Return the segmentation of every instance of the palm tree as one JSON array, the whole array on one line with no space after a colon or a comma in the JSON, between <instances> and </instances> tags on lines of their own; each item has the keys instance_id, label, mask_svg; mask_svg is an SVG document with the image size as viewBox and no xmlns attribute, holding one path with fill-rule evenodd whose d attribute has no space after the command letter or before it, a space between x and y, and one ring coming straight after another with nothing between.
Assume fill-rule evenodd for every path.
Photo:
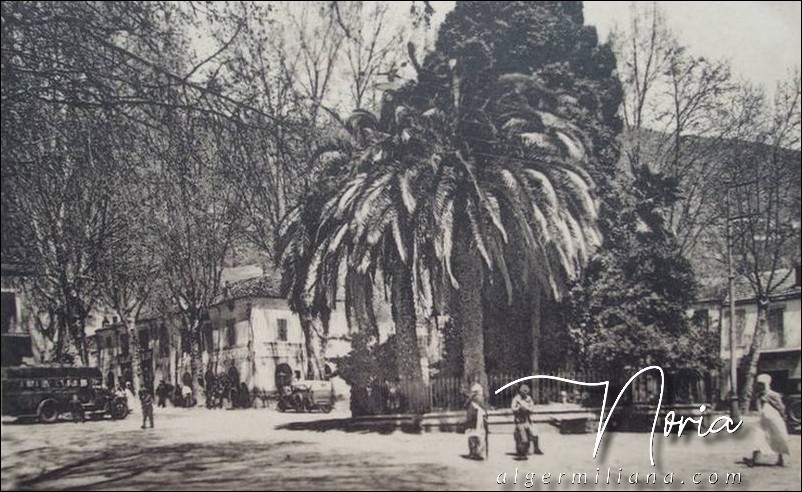
<instances>
[{"instance_id":1,"label":"palm tree","mask_svg":"<svg viewBox=\"0 0 802 492\"><path fill-rule=\"evenodd\" d=\"M349 280L360 283L348 287L372 290L371 280L379 269L390 288L392 311L396 329L395 338L399 376L405 379L419 381L423 377L417 339L416 290L417 266L417 202L424 176L423 167L417 159L421 156L422 141L417 139L413 130L407 126L404 107L393 105L392 95L388 93L385 98L381 119L365 111L357 111L350 120L354 137L361 149L353 164L354 177L329 199L319 215L320 222L307 278L307 290L321 284L336 285L341 263L346 265Z\"/></svg>"},{"instance_id":2,"label":"palm tree","mask_svg":"<svg viewBox=\"0 0 802 492\"><path fill-rule=\"evenodd\" d=\"M277 242L277 255L282 271L282 291L287 294L290 308L299 315L304 336L308 378L317 379L322 376L328 330L329 314L336 298L336 292L331 292L326 282L317 283L311 289L307 288L317 238L326 232L321 227L320 214L327 201L337 193L343 183L347 182L354 150L350 139L334 136L319 143L312 153L313 171L318 175L313 184L296 206L290 209L280 224ZM336 272L329 281L336 280Z\"/></svg>"},{"instance_id":3,"label":"palm tree","mask_svg":"<svg viewBox=\"0 0 802 492\"><path fill-rule=\"evenodd\" d=\"M290 212L281 231L280 251L293 308L303 315L318 316L329 309L336 294L342 270L346 270L346 300L353 304L345 307L347 311L354 310L368 326L360 327L372 332L376 330L371 297L376 272L380 270L385 281L390 286L393 317L396 325L396 345L399 377L419 381L422 375L416 330L415 290L416 266L415 193L412 189L418 186L417 167L407 163L416 155L412 146L418 145L401 126L402 112L387 113L380 119L366 111L356 111L349 120L351 138L348 144L340 143L322 153L337 152L337 157L326 156L327 167L317 182L317 188L305 198L304 203ZM391 108L391 97L388 93L384 109Z\"/></svg>"},{"instance_id":4,"label":"palm tree","mask_svg":"<svg viewBox=\"0 0 802 492\"><path fill-rule=\"evenodd\" d=\"M470 99L465 96L465 84L460 78L458 64L435 59L431 64L426 98L417 86L398 96L407 101L430 140L426 148L432 155L417 161L429 163L428 187L422 190L419 207L427 210L419 213L426 258L437 258L443 281L453 288L451 313L462 334L465 379L486 384L482 302L483 287L493 274L502 279L510 301L514 295L510 271L515 271L524 285L531 285L534 293L543 288L554 298L559 298L568 280L575 278L593 248L600 240L595 224L597 213L593 181L583 167L588 154L589 138L572 120L580 110L570 96L548 89L535 75L507 74L498 78L482 99Z\"/></svg>"}]
</instances>

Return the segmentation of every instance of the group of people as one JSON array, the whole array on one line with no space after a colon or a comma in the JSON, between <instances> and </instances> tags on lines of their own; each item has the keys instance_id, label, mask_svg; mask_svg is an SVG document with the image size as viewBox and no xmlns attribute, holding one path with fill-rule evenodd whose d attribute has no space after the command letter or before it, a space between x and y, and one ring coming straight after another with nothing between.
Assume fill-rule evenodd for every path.
<instances>
[{"instance_id":1,"label":"group of people","mask_svg":"<svg viewBox=\"0 0 802 492\"><path fill-rule=\"evenodd\" d=\"M756 379L757 390L756 395L757 410L759 411L759 432L755 433L752 455L744 458L744 463L749 466L784 466L784 456L790 453L786 423L785 407L780 394L771 389L771 375L761 374ZM543 455L531 416L536 410L534 401L530 394L530 389L526 384L521 384L511 404L515 428L514 435L516 453L519 459L526 459L531 448L534 455ZM488 454L488 414L484 396L484 388L479 384L473 384L467 404L466 433L468 437L469 457L473 459L485 459Z\"/></svg>"},{"instance_id":2,"label":"group of people","mask_svg":"<svg viewBox=\"0 0 802 492\"><path fill-rule=\"evenodd\" d=\"M515 427L514 434L516 453L519 459L526 459L531 448L534 455L543 455L539 445L539 439L532 421L532 415L536 410L535 403L531 396L529 386L521 384L516 395L513 399L511 405ZM472 385L467 407L466 432L468 436L469 455L470 459L485 459L488 454L488 415L487 408L484 398L484 389L479 383Z\"/></svg>"}]
</instances>

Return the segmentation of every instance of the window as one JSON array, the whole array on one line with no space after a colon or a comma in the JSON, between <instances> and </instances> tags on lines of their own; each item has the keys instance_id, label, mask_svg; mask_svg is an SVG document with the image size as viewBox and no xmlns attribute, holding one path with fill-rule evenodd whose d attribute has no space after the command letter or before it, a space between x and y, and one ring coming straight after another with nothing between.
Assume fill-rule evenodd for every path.
<instances>
[{"instance_id":1,"label":"window","mask_svg":"<svg viewBox=\"0 0 802 492\"><path fill-rule=\"evenodd\" d=\"M750 341L744 339L744 333L746 326L746 311L743 309L737 309L735 312L735 325L736 347L742 347ZM729 327L731 326L729 309L725 309L723 313L723 318L725 330L722 331L723 339L723 345L728 351L729 347Z\"/></svg>"},{"instance_id":2,"label":"window","mask_svg":"<svg viewBox=\"0 0 802 492\"><path fill-rule=\"evenodd\" d=\"M288 339L288 335L287 320L280 317L277 321L277 337L278 341L286 342Z\"/></svg>"},{"instance_id":3,"label":"window","mask_svg":"<svg viewBox=\"0 0 802 492\"><path fill-rule=\"evenodd\" d=\"M215 348L216 348L214 343L213 332L212 327L210 323L205 323L202 330L203 336L203 340L204 346L206 351L210 353L214 352Z\"/></svg>"},{"instance_id":4,"label":"window","mask_svg":"<svg viewBox=\"0 0 802 492\"><path fill-rule=\"evenodd\" d=\"M164 357L169 355L170 342L169 341L169 333L167 327L163 324L159 329L159 349L160 355Z\"/></svg>"},{"instance_id":5,"label":"window","mask_svg":"<svg viewBox=\"0 0 802 492\"><path fill-rule=\"evenodd\" d=\"M234 347L236 344L236 330L235 323L233 319L226 320L226 335L227 347Z\"/></svg>"},{"instance_id":6,"label":"window","mask_svg":"<svg viewBox=\"0 0 802 492\"><path fill-rule=\"evenodd\" d=\"M121 352L123 356L127 356L129 353L129 336L127 333L123 333L119 335L119 336L121 351Z\"/></svg>"},{"instance_id":7,"label":"window","mask_svg":"<svg viewBox=\"0 0 802 492\"><path fill-rule=\"evenodd\" d=\"M781 348L784 344L784 309L779 307L769 309L768 318L768 325L766 334L763 341L762 348Z\"/></svg>"},{"instance_id":8,"label":"window","mask_svg":"<svg viewBox=\"0 0 802 492\"><path fill-rule=\"evenodd\" d=\"M710 326L710 322L709 311L706 309L700 309L694 311L692 319L695 324L708 330Z\"/></svg>"},{"instance_id":9,"label":"window","mask_svg":"<svg viewBox=\"0 0 802 492\"><path fill-rule=\"evenodd\" d=\"M150 333L148 329L144 329L139 331L139 338L140 350L144 351L150 349Z\"/></svg>"},{"instance_id":10,"label":"window","mask_svg":"<svg viewBox=\"0 0 802 492\"><path fill-rule=\"evenodd\" d=\"M2 307L0 310L2 314L2 333L12 333L16 331L17 319L16 320L17 305L16 294L13 292L2 292Z\"/></svg>"},{"instance_id":11,"label":"window","mask_svg":"<svg viewBox=\"0 0 802 492\"><path fill-rule=\"evenodd\" d=\"M746 325L746 314L744 309L737 309L736 312L736 342L738 346L742 346L746 343L744 339L744 333Z\"/></svg>"}]
</instances>

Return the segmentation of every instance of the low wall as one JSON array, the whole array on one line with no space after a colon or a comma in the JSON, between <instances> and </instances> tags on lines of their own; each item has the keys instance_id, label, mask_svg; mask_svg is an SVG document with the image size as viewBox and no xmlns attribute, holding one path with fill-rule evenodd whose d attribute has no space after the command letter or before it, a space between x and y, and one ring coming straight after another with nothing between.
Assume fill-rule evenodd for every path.
<instances>
[{"instance_id":1,"label":"low wall","mask_svg":"<svg viewBox=\"0 0 802 492\"><path fill-rule=\"evenodd\" d=\"M366 416L317 422L320 430L337 428L350 431L371 431L385 433L397 431L418 433L425 432L464 432L465 412L449 411L447 412L435 412L418 415L407 414ZM586 408L572 404L545 404L532 414L532 421L537 425L554 425L558 428L561 423L574 424L583 419L588 422L587 429L593 432L597 429L601 408ZM655 407L648 405L639 405L631 407L616 408L607 430L623 432L650 432L653 426ZM514 430L514 422L511 409L499 409L488 411L488 425L490 433L499 434L512 434ZM676 406L664 406L661 410L657 430L662 432L663 418L668 411L675 410L678 416L698 417L698 405L678 405ZM707 411L705 415L705 422L709 423L725 413ZM687 430L695 429L694 425L688 425Z\"/></svg>"}]
</instances>

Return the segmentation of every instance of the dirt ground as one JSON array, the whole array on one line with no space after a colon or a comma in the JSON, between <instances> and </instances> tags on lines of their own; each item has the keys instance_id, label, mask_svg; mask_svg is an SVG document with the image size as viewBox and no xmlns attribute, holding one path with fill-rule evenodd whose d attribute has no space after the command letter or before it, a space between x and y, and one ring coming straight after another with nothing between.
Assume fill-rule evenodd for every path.
<instances>
[{"instance_id":1,"label":"dirt ground","mask_svg":"<svg viewBox=\"0 0 802 492\"><path fill-rule=\"evenodd\" d=\"M292 422L347 416L343 414L282 414L269 409L221 410L157 408L155 429L140 430L141 421L134 415L122 421L22 425L6 422L2 425L2 489L140 489L144 490L279 489L450 489L467 490L488 489L515 490L572 489L691 490L740 489L800 490L800 436L790 436L792 456L785 467L747 467L739 461L748 454L757 423L749 420L733 435L722 433L700 438L694 434L666 438L658 431L654 438L656 468L649 464L649 433L605 433L597 460L592 458L595 435L560 435L555 428L543 425L538 430L545 455L516 461L512 434L491 434L488 461L469 461L464 434L350 433L333 429L325 432L283 430L276 427ZM740 473L741 484L726 484L727 473ZM587 473L587 484L571 483L574 473ZM647 473L655 472L658 484L645 483ZM674 484L662 484L667 473L673 473ZM497 485L500 473L506 473L506 485ZM638 484L628 484L631 474L637 472ZM717 473L718 483L708 485L711 473ZM543 484L543 473L551 473L547 484ZM605 484L609 467L612 483ZM703 484L692 484L695 475ZM617 483L620 468L623 482ZM599 484L594 483L598 468ZM517 467L518 481L513 483Z\"/></svg>"}]
</instances>

